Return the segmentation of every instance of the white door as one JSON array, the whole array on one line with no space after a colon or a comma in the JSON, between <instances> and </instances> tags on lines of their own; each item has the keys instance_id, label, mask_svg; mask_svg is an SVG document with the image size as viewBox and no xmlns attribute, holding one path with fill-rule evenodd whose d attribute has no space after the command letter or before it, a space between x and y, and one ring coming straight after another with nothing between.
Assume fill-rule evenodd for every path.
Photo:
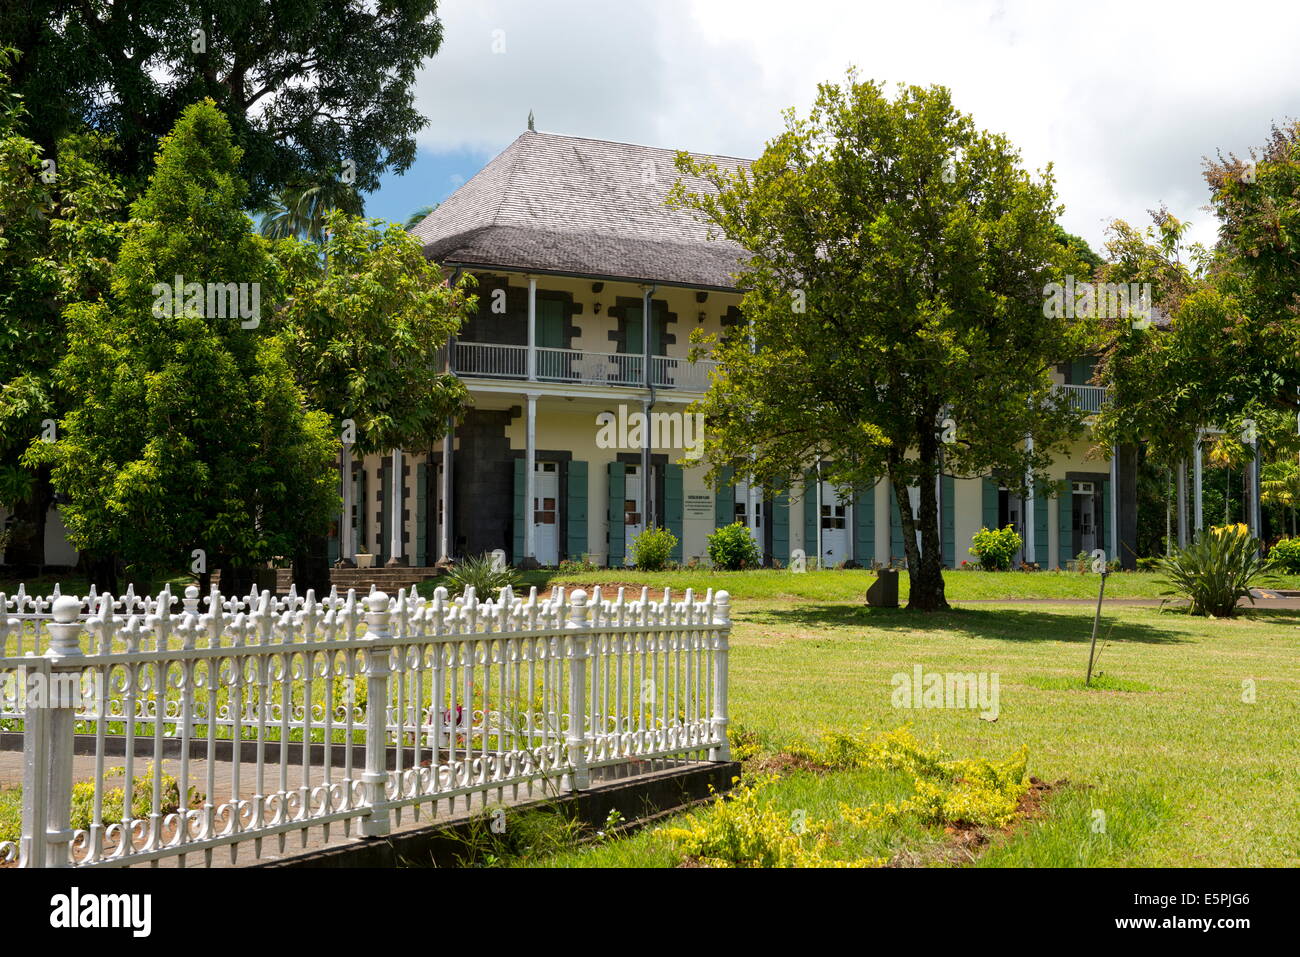
<instances>
[{"instance_id":1,"label":"white door","mask_svg":"<svg viewBox=\"0 0 1300 957\"><path fill-rule=\"evenodd\" d=\"M829 482L823 482L821 492L821 562L824 567L833 567L851 558L850 540L849 505L847 498L841 498L840 492Z\"/></svg>"},{"instance_id":2,"label":"white door","mask_svg":"<svg viewBox=\"0 0 1300 957\"><path fill-rule=\"evenodd\" d=\"M630 545L645 528L642 496L642 479L639 465L628 465L625 471L624 512L624 531L625 553L630 561Z\"/></svg>"},{"instance_id":3,"label":"white door","mask_svg":"<svg viewBox=\"0 0 1300 957\"><path fill-rule=\"evenodd\" d=\"M559 486L558 479L558 462L535 462L533 511L534 515L534 551L538 563L545 566L554 566L559 564L558 507Z\"/></svg>"},{"instance_id":4,"label":"white door","mask_svg":"<svg viewBox=\"0 0 1300 957\"><path fill-rule=\"evenodd\" d=\"M750 514L749 485L747 481L741 480L734 485L734 521L744 524L747 528L760 553L763 553L763 536L764 504L760 497L760 493L756 489L754 500L753 515Z\"/></svg>"}]
</instances>

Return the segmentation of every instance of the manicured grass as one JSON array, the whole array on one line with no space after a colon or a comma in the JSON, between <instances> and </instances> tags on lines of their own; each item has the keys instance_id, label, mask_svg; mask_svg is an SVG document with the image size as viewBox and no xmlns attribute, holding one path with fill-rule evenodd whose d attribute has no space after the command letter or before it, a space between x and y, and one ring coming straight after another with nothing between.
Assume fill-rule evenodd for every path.
<instances>
[{"instance_id":1,"label":"manicured grass","mask_svg":"<svg viewBox=\"0 0 1300 957\"><path fill-rule=\"evenodd\" d=\"M802 576L803 595L753 598L763 584L728 586L735 596L730 683L732 724L759 734L773 747L809 740L819 727L862 727L887 730L908 722L921 741L936 739L956 757L1002 757L1027 744L1030 773L1048 782L1070 781L1047 802L1047 816L1019 827L979 858L984 865L1051 866L1295 865L1300 862L1300 794L1295 787L1295 730L1300 724L1300 612L1280 610L1257 611L1232 621L1200 619L1147 607L1113 606L1104 611L1097 687L1082 688L1093 609L1078 605L979 605L930 616L861 607L856 595L829 599L830 577L854 572ZM920 664L925 672L990 673L999 676L1000 707L997 721L981 720L976 710L895 708L891 678ZM662 840L650 833L561 857L557 864L646 865L677 863ZM1004 576L1012 580L1054 580L1041 575ZM878 798L868 792L854 799L859 805Z\"/></svg>"}]
</instances>

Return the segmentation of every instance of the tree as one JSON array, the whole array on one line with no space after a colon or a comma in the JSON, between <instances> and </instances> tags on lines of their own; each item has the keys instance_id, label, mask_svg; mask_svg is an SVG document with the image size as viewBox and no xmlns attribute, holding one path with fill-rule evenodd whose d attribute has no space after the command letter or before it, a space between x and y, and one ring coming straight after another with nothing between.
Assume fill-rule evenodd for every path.
<instances>
[{"instance_id":1,"label":"tree","mask_svg":"<svg viewBox=\"0 0 1300 957\"><path fill-rule=\"evenodd\" d=\"M1016 487L1031 469L1041 481L1051 454L1080 430L1078 418L1052 390L1051 368L1087 351L1087 325L1044 314L1045 283L1080 264L1058 236L1051 169L1035 182L1018 167L1018 156L1005 137L977 130L970 117L954 109L947 89L905 87L892 102L875 82L860 82L851 70L845 85L823 84L808 118L786 112L786 127L750 168L731 173L679 153L678 169L709 180L715 191L690 192L679 182L673 199L697 212L749 254L737 279L744 292L741 331L713 343L721 371L703 400L712 480L727 465L771 489L790 484L793 467L824 460L823 477L837 485L864 488L886 475L900 514L911 583L909 609L945 609L935 483L939 470L966 477L998 470ZM951 445L941 440L945 419L955 428ZM908 492L919 484L919 514Z\"/></svg>"},{"instance_id":2,"label":"tree","mask_svg":"<svg viewBox=\"0 0 1300 957\"><path fill-rule=\"evenodd\" d=\"M461 412L469 394L458 377L445 371L445 348L475 306L468 274L451 286L437 265L425 258L420 242L395 223L380 229L372 222L336 210L326 216L324 246L316 247L291 239L275 246L287 293L286 305L275 320L277 333L285 340L297 380L314 407L325 410L337 431L349 420L355 425L355 452L361 455L429 445L445 435L449 418ZM324 562L324 541L311 548ZM323 566L316 562L315 577Z\"/></svg>"},{"instance_id":3,"label":"tree","mask_svg":"<svg viewBox=\"0 0 1300 957\"><path fill-rule=\"evenodd\" d=\"M0 39L23 50L14 85L34 112L33 138L49 152L65 134L85 124L122 144L115 168L133 193L148 177L159 139L171 130L188 104L210 97L229 121L236 145L242 147L241 176L250 184L249 203L255 209L285 185L319 178L320 173L348 161L355 163L357 188L371 192L386 170L406 171L415 158L414 135L426 122L414 106L413 85L418 67L440 49L443 34L435 0L402 0L378 4L357 0L231 0L227 2L120 0L108 5L71 0L34 0L5 6L0 14Z\"/></svg>"},{"instance_id":4,"label":"tree","mask_svg":"<svg viewBox=\"0 0 1300 957\"><path fill-rule=\"evenodd\" d=\"M77 303L69 308L69 349L56 374L71 403L54 444L35 442L28 451L29 461L52 464L55 486L70 498L63 512L72 543L97 555L118 554L141 575L189 563L194 549L228 576L226 588L245 588L255 563L291 552L305 535L327 523L337 504L330 464L338 447L323 413L307 411L284 354L284 344L258 323L262 294L272 304L277 294L265 241L253 235L241 207L247 189L236 173L241 152L232 142L228 124L213 102L205 101L188 108L159 150L157 168L144 195L133 204L107 301Z\"/></svg>"},{"instance_id":5,"label":"tree","mask_svg":"<svg viewBox=\"0 0 1300 957\"><path fill-rule=\"evenodd\" d=\"M356 190L341 181L331 178L320 184L288 187L278 193L263 210L259 230L262 235L272 239L296 237L315 243L323 243L326 233L326 218L328 213L336 209L358 216L363 212L364 202Z\"/></svg>"},{"instance_id":6,"label":"tree","mask_svg":"<svg viewBox=\"0 0 1300 957\"><path fill-rule=\"evenodd\" d=\"M78 133L65 136L48 158L26 132L27 114L20 99L11 93L7 79L14 51L0 51L0 231L0 505L14 511L14 527L6 557L10 564L39 570L45 563L45 518L54 498L48 468L23 466L20 458L30 442L48 433L45 424L60 415L64 401L54 381L54 370L67 345L62 310L71 302L98 298L107 290L109 267L120 239L125 204L121 188L105 170L112 145L96 134Z\"/></svg>"}]
</instances>

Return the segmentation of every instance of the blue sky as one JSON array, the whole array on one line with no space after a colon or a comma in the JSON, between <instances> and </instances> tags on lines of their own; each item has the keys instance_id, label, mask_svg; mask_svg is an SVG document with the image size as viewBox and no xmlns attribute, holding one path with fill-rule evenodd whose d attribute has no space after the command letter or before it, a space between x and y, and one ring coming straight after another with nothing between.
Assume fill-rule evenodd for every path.
<instances>
[{"instance_id":1,"label":"blue sky","mask_svg":"<svg viewBox=\"0 0 1300 957\"><path fill-rule=\"evenodd\" d=\"M418 74L414 97L429 125L418 134L419 158L404 177L389 176L367 202L368 214L402 221L416 208L440 201L523 131L533 109L538 130L752 158L781 128L784 108L807 112L819 81L840 80L849 65L887 86L943 84L979 127L1007 134L1031 172L1053 166L1065 227L1102 250L1108 223L1117 217L1142 226L1161 204L1192 224L1191 238L1212 243L1217 226L1207 211L1201 159L1222 150L1244 156L1267 140L1271 124L1295 118L1300 109L1300 60L1292 49L1300 28L1300 4L1237 0L1226 6L1217 0L1090 0L803 0L793 9L787 0L445 0L438 6L446 34L443 48Z\"/></svg>"}]
</instances>

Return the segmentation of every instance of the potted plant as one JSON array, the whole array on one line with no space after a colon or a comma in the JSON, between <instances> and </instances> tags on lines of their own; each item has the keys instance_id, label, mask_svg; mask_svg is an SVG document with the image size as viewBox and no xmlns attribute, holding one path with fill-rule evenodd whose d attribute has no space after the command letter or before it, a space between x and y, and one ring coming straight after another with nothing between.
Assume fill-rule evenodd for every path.
<instances>
[{"instance_id":1,"label":"potted plant","mask_svg":"<svg viewBox=\"0 0 1300 957\"><path fill-rule=\"evenodd\" d=\"M358 551L355 556L357 569L368 569L373 566L374 556L369 552Z\"/></svg>"}]
</instances>

